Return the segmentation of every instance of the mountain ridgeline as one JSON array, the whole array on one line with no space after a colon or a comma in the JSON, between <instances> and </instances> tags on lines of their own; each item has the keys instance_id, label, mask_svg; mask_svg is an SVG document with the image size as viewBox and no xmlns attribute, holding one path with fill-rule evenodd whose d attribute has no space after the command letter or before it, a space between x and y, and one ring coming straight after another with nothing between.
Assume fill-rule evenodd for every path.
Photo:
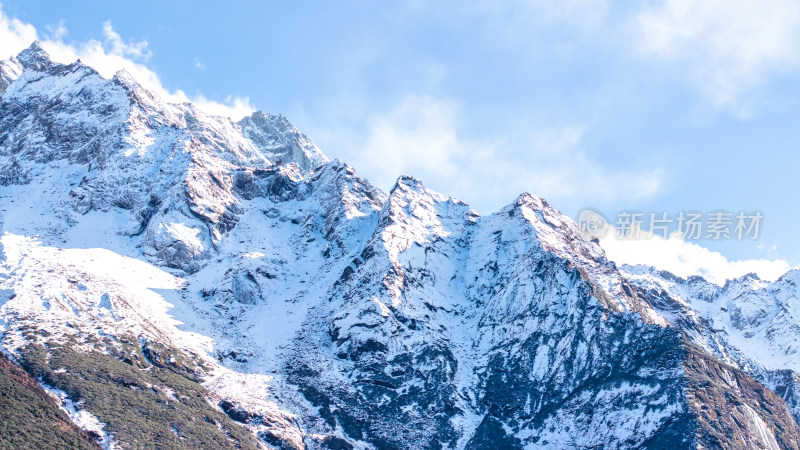
<instances>
[{"instance_id":1,"label":"mountain ridgeline","mask_svg":"<svg viewBox=\"0 0 800 450\"><path fill-rule=\"evenodd\" d=\"M418 449L649 448L800 449L800 272L792 271L771 284L751 275L717 286L697 277L685 279L647 267L618 267L569 219L538 197L525 193L493 215L481 216L464 203L434 192L412 177L402 175L386 194L340 161L331 161L284 117L257 112L239 121L206 114L193 105L167 103L123 71L108 80L83 63L54 63L38 43L0 64L0 207L2 229L0 279L0 327L4 352L53 395L54 406L37 419L43 429L66 414L75 426L59 425L65 439L112 448ZM5 433L30 432L30 417L5 419Z\"/></svg>"}]
</instances>

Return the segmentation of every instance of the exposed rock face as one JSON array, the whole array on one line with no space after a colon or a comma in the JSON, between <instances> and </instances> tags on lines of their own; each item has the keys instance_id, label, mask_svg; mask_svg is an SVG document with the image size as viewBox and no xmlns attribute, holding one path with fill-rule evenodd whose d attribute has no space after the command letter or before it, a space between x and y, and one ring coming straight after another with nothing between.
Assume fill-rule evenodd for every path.
<instances>
[{"instance_id":1,"label":"exposed rock face","mask_svg":"<svg viewBox=\"0 0 800 450\"><path fill-rule=\"evenodd\" d=\"M52 205L58 218L70 223L92 211L107 211L117 208L131 210L130 222L124 230L125 234L146 236L150 255L160 258L165 265L192 271L200 267L200 261L210 257L209 251L234 227L242 210L233 190L233 175L241 167L267 168L278 162L296 165L299 171L306 172L327 161L320 151L282 116L266 116L259 112L237 124L226 118L207 116L189 104L168 104L140 86L126 72L120 72L111 80L104 79L93 69L78 62L66 66L51 62L43 49L36 42L14 60L4 61L0 69L3 80L17 80L11 89L5 90L0 108L0 158L3 185L27 184L58 166L62 175L70 178L69 192Z\"/></svg>"},{"instance_id":2,"label":"exposed rock face","mask_svg":"<svg viewBox=\"0 0 800 450\"><path fill-rule=\"evenodd\" d=\"M698 346L724 363L739 369L758 380L785 400L796 420L800 422L800 364L797 335L800 330L800 317L796 312L798 308L798 279L800 271L792 270L773 283L764 282L751 274L718 287L699 277L693 277L685 280L666 272L659 272L650 268L625 266L623 271L632 284L677 328L683 331Z\"/></svg>"},{"instance_id":3,"label":"exposed rock face","mask_svg":"<svg viewBox=\"0 0 800 450\"><path fill-rule=\"evenodd\" d=\"M685 364L688 383L688 398L692 411L696 415L699 426L696 432L697 442L705 448L723 448L735 445L742 448L777 449L794 449L799 447L797 437L800 431L787 405L780 397L739 370L721 363L700 351L688 353Z\"/></svg>"},{"instance_id":4,"label":"exposed rock face","mask_svg":"<svg viewBox=\"0 0 800 450\"><path fill-rule=\"evenodd\" d=\"M239 122L243 133L263 152L269 157L271 161L296 162L300 167L309 168L315 168L329 161L318 149L314 144L282 115L274 115L255 112L250 116L243 119Z\"/></svg>"},{"instance_id":5,"label":"exposed rock face","mask_svg":"<svg viewBox=\"0 0 800 450\"><path fill-rule=\"evenodd\" d=\"M8 60L0 61L0 94L15 80L18 78L23 69L15 57Z\"/></svg>"},{"instance_id":6,"label":"exposed rock face","mask_svg":"<svg viewBox=\"0 0 800 450\"><path fill-rule=\"evenodd\" d=\"M796 448L799 414L797 272L769 284L748 276L720 288L699 278L685 280L646 268L617 268L571 220L528 193L493 215L480 216L466 204L427 189L421 181L403 175L387 196L340 161L331 162L283 116L255 113L239 122L204 114L189 104L166 104L123 72L108 81L84 64L54 64L37 44L0 65L0 206L4 233L0 284L5 348L12 353L56 341L82 351L101 351L137 368L159 367L203 383L208 404L259 439L262 446L281 448L665 448ZM163 386L164 402L181 400L174 389ZM209 412L210 419L231 429L229 421ZM252 444L231 436L230 446Z\"/></svg>"}]
</instances>

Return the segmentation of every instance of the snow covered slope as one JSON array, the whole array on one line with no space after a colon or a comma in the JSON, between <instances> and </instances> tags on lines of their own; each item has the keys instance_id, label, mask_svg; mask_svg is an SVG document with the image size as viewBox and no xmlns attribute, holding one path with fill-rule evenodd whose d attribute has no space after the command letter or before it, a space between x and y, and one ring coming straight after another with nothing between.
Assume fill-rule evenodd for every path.
<instances>
[{"instance_id":1,"label":"snow covered slope","mask_svg":"<svg viewBox=\"0 0 800 450\"><path fill-rule=\"evenodd\" d=\"M0 270L0 312L4 349L46 386L57 390L100 422L109 442L137 446L142 436L163 446L317 448L566 448L579 447L798 448L796 346L798 337L794 274L773 286L745 278L719 291L699 280L680 280L644 269L619 270L575 224L539 198L525 193L497 213L482 217L466 204L427 189L421 181L403 175L387 195L360 177L351 166L328 159L284 117L257 113L238 122L203 114L190 104L166 104L123 72L108 81L82 63L54 64L36 43L12 60L0 62L0 203L3 261ZM122 398L127 402L111 411L97 398ZM153 424L135 411L158 409L161 419ZM758 342L766 339L771 353L760 355Z\"/></svg>"},{"instance_id":2,"label":"snow covered slope","mask_svg":"<svg viewBox=\"0 0 800 450\"><path fill-rule=\"evenodd\" d=\"M695 343L725 363L737 367L750 374L782 396L791 408L796 419L800 420L800 310L799 288L800 271L792 270L774 282L764 282L754 274L728 281L722 288L699 277L683 279L672 274L641 266L624 266L622 270L631 283L641 290L673 325L685 332Z\"/></svg>"}]
</instances>

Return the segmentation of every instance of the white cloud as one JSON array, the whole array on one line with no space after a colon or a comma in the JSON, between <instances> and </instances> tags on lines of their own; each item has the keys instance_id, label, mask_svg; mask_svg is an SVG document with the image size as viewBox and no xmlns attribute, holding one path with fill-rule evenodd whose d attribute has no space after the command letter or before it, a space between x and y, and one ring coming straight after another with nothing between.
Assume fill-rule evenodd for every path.
<instances>
[{"instance_id":1,"label":"white cloud","mask_svg":"<svg viewBox=\"0 0 800 450\"><path fill-rule=\"evenodd\" d=\"M106 43L112 47L110 53L123 56L146 60L150 59L151 53L148 48L148 43L145 41L135 42L131 41L127 43L124 42L119 34L113 29L110 21L105 21L102 26L103 34L106 39Z\"/></svg>"},{"instance_id":2,"label":"white cloud","mask_svg":"<svg viewBox=\"0 0 800 450\"><path fill-rule=\"evenodd\" d=\"M62 18L57 24L53 25L48 25L45 27L49 34L48 33L47 40L62 40L68 33L65 22Z\"/></svg>"},{"instance_id":3,"label":"white cloud","mask_svg":"<svg viewBox=\"0 0 800 450\"><path fill-rule=\"evenodd\" d=\"M779 259L754 259L735 261L730 261L720 253L712 251L697 244L685 241L676 235L666 239L643 232L642 239L618 239L610 234L600 240L601 244L609 258L619 264L635 265L640 264L654 267L685 278L694 275L699 275L711 282L721 285L728 279L733 279L754 272L762 279L770 281L775 280L792 268L787 261Z\"/></svg>"},{"instance_id":4,"label":"white cloud","mask_svg":"<svg viewBox=\"0 0 800 450\"><path fill-rule=\"evenodd\" d=\"M0 8L0 59L6 59L18 53L37 39L37 31L32 25L24 23L14 18L10 18L3 13Z\"/></svg>"},{"instance_id":5,"label":"white cloud","mask_svg":"<svg viewBox=\"0 0 800 450\"><path fill-rule=\"evenodd\" d=\"M255 109L251 103L249 97L238 97L228 96L223 103L207 99L201 94L191 99L191 102L201 110L208 114L225 116L237 119L250 115Z\"/></svg>"},{"instance_id":6,"label":"white cloud","mask_svg":"<svg viewBox=\"0 0 800 450\"><path fill-rule=\"evenodd\" d=\"M635 19L638 48L643 54L672 61L678 61L687 74L716 106L729 108L742 115L747 115L749 107L745 98L749 92L763 83L772 75L797 65L800 33L800 4L795 0L666 0L641 12Z\"/></svg>"},{"instance_id":7,"label":"white cloud","mask_svg":"<svg viewBox=\"0 0 800 450\"><path fill-rule=\"evenodd\" d=\"M66 42L62 39L68 33L62 21L54 28L50 28L48 36L40 36L34 26L4 15L0 4L0 58L5 59L18 53L29 46L34 40L40 40L42 45L55 62L70 63L78 59L97 70L103 77L110 78L118 71L124 69L143 86L169 102L192 102L205 113L227 116L237 120L255 110L247 97L229 97L223 102L213 101L200 94L192 98L181 90L169 91L164 87L156 73L145 64L151 55L146 41L135 42L131 41L125 42L108 21L102 24L103 42L93 39L82 42Z\"/></svg>"},{"instance_id":8,"label":"white cloud","mask_svg":"<svg viewBox=\"0 0 800 450\"><path fill-rule=\"evenodd\" d=\"M389 113L371 119L368 140L363 154L370 158L365 162L375 171L379 171L381 181L394 180L399 174L436 171L449 172L455 169L453 158L461 150L455 132L455 121L456 105L451 102L423 96L408 96Z\"/></svg>"},{"instance_id":9,"label":"white cloud","mask_svg":"<svg viewBox=\"0 0 800 450\"><path fill-rule=\"evenodd\" d=\"M585 127L576 125L538 125L527 123L512 132L521 136L513 142L508 138L484 141L468 138L462 119L461 105L454 101L427 96L411 95L401 100L394 108L373 118L369 123L365 140L348 155L363 174L383 188L388 188L400 174L409 174L429 182L433 188L469 201L479 209L503 197L509 203L519 194L526 191L554 200L585 198L588 191L593 201L600 202L620 199L633 200L657 194L664 183L665 174L661 168L641 170L612 170L590 159L581 149ZM491 208L500 206L492 203Z\"/></svg>"}]
</instances>

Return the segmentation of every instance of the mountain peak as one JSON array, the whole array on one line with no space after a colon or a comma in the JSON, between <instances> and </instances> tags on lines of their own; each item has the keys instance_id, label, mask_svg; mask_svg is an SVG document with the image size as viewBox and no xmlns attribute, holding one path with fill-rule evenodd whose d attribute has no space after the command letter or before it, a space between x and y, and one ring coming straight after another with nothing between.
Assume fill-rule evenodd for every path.
<instances>
[{"instance_id":1,"label":"mountain peak","mask_svg":"<svg viewBox=\"0 0 800 450\"><path fill-rule=\"evenodd\" d=\"M273 162L295 162L302 170L312 170L329 161L327 157L298 129L282 114L278 115L268 114L261 111L257 111L245 117L238 123L245 135Z\"/></svg>"},{"instance_id":2,"label":"mountain peak","mask_svg":"<svg viewBox=\"0 0 800 450\"><path fill-rule=\"evenodd\" d=\"M42 47L40 41L34 41L30 46L19 53L16 58L23 67L38 71L42 71L51 65L52 63L50 56Z\"/></svg>"},{"instance_id":3,"label":"mountain peak","mask_svg":"<svg viewBox=\"0 0 800 450\"><path fill-rule=\"evenodd\" d=\"M402 202L405 202L412 198L427 198L431 201L440 202L447 200L449 198L440 193L425 187L422 181L410 175L403 174L399 176L389 193L389 199L398 199ZM450 198L450 200L457 203L461 203L454 199Z\"/></svg>"},{"instance_id":4,"label":"mountain peak","mask_svg":"<svg viewBox=\"0 0 800 450\"><path fill-rule=\"evenodd\" d=\"M416 191L423 191L425 188L422 182L418 179L414 177L409 175L403 174L398 177L394 186L391 190L393 192L402 185Z\"/></svg>"},{"instance_id":5,"label":"mountain peak","mask_svg":"<svg viewBox=\"0 0 800 450\"><path fill-rule=\"evenodd\" d=\"M142 106L155 104L160 102L160 98L153 92L144 88L126 69L121 69L115 73L112 80L124 88L127 92L129 97L140 104Z\"/></svg>"},{"instance_id":6,"label":"mountain peak","mask_svg":"<svg viewBox=\"0 0 800 450\"><path fill-rule=\"evenodd\" d=\"M131 74L125 69L121 69L114 74L113 79L126 86L133 87L138 84Z\"/></svg>"},{"instance_id":7,"label":"mountain peak","mask_svg":"<svg viewBox=\"0 0 800 450\"><path fill-rule=\"evenodd\" d=\"M520 195L516 200L514 204L517 206L525 206L537 211L540 211L549 206L546 200L526 192Z\"/></svg>"}]
</instances>

